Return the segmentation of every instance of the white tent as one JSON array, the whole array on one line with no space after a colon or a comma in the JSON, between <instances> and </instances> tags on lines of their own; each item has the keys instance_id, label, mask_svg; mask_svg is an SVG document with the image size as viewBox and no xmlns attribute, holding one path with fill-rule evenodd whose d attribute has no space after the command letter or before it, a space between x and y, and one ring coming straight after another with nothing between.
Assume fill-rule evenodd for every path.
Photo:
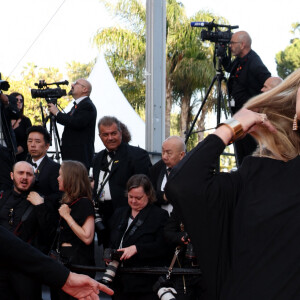
<instances>
[{"instance_id":1,"label":"white tent","mask_svg":"<svg viewBox=\"0 0 300 300\"><path fill-rule=\"evenodd\" d=\"M141 148L145 148L145 124L144 122L135 111L127 100L118 86L106 62L103 54L100 54L97 59L96 63L88 79L88 80L92 85L92 92L90 97L97 109L97 119L95 131L95 152L100 152L104 147L98 135L98 131L97 124L100 118L106 115L114 116L117 118L127 126L131 134L132 138L131 144L135 146L140 146ZM62 135L63 127L59 124L57 124L58 131L60 136ZM71 110L73 103L72 102L64 109L67 113ZM53 145L50 149L53 150Z\"/></svg>"}]
</instances>

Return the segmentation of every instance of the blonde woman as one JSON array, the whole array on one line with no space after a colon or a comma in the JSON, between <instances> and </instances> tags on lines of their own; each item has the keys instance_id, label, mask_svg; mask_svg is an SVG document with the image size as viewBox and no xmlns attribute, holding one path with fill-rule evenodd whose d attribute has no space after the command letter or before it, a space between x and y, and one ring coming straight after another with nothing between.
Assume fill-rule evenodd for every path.
<instances>
[{"instance_id":1,"label":"blonde woman","mask_svg":"<svg viewBox=\"0 0 300 300\"><path fill-rule=\"evenodd\" d=\"M200 268L203 273L203 281L206 285L207 299L238 300L263 300L267 299L286 300L300 299L300 188L299 184L300 170L300 138L298 126L300 115L300 68L283 81L280 85L269 91L249 100L231 119L219 125L215 132L210 135L184 158L169 180L165 190L168 199L172 201L174 208L180 215L192 240L197 253ZM216 173L213 167L227 144L242 137L247 133L251 134L258 140L259 148L254 155L246 158L241 166L235 173Z\"/></svg>"}]
</instances>

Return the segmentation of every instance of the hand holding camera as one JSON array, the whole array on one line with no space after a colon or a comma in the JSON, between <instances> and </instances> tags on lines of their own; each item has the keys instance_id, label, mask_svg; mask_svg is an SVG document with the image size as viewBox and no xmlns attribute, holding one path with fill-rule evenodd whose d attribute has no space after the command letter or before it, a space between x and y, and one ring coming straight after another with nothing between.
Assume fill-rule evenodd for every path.
<instances>
[{"instance_id":1,"label":"hand holding camera","mask_svg":"<svg viewBox=\"0 0 300 300\"><path fill-rule=\"evenodd\" d=\"M130 246L125 248L122 248L117 250L118 252L122 251L123 253L121 257L120 256L120 260L126 260L130 258L137 253L137 249L135 245Z\"/></svg>"}]
</instances>

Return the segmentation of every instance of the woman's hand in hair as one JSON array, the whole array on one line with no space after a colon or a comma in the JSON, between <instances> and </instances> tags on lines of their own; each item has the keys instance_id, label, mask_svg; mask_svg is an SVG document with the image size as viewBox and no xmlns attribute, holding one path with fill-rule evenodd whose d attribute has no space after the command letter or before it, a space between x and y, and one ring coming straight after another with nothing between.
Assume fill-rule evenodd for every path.
<instances>
[{"instance_id":1,"label":"woman's hand in hair","mask_svg":"<svg viewBox=\"0 0 300 300\"><path fill-rule=\"evenodd\" d=\"M251 132L259 130L259 128L257 125L263 126L267 128L270 132L276 132L276 129L268 119L268 116L265 114L252 111L245 108L243 108L237 112L233 117L236 120L240 122L243 128L244 134L251 133Z\"/></svg>"}]
</instances>

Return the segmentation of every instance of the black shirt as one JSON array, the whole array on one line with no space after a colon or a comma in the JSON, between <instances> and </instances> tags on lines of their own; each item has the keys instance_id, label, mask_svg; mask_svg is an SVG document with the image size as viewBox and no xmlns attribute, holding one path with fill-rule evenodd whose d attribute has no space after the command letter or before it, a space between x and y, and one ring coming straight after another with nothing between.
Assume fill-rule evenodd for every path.
<instances>
[{"instance_id":1,"label":"black shirt","mask_svg":"<svg viewBox=\"0 0 300 300\"><path fill-rule=\"evenodd\" d=\"M248 100L252 97L260 94L265 81L271 76L271 74L263 63L259 56L251 49L248 54L241 58L237 58L231 63L227 66L225 66L225 70L230 73L230 77L228 83L228 87L230 96L234 99L235 105L232 109L233 113L239 110L244 104Z\"/></svg>"}]
</instances>

